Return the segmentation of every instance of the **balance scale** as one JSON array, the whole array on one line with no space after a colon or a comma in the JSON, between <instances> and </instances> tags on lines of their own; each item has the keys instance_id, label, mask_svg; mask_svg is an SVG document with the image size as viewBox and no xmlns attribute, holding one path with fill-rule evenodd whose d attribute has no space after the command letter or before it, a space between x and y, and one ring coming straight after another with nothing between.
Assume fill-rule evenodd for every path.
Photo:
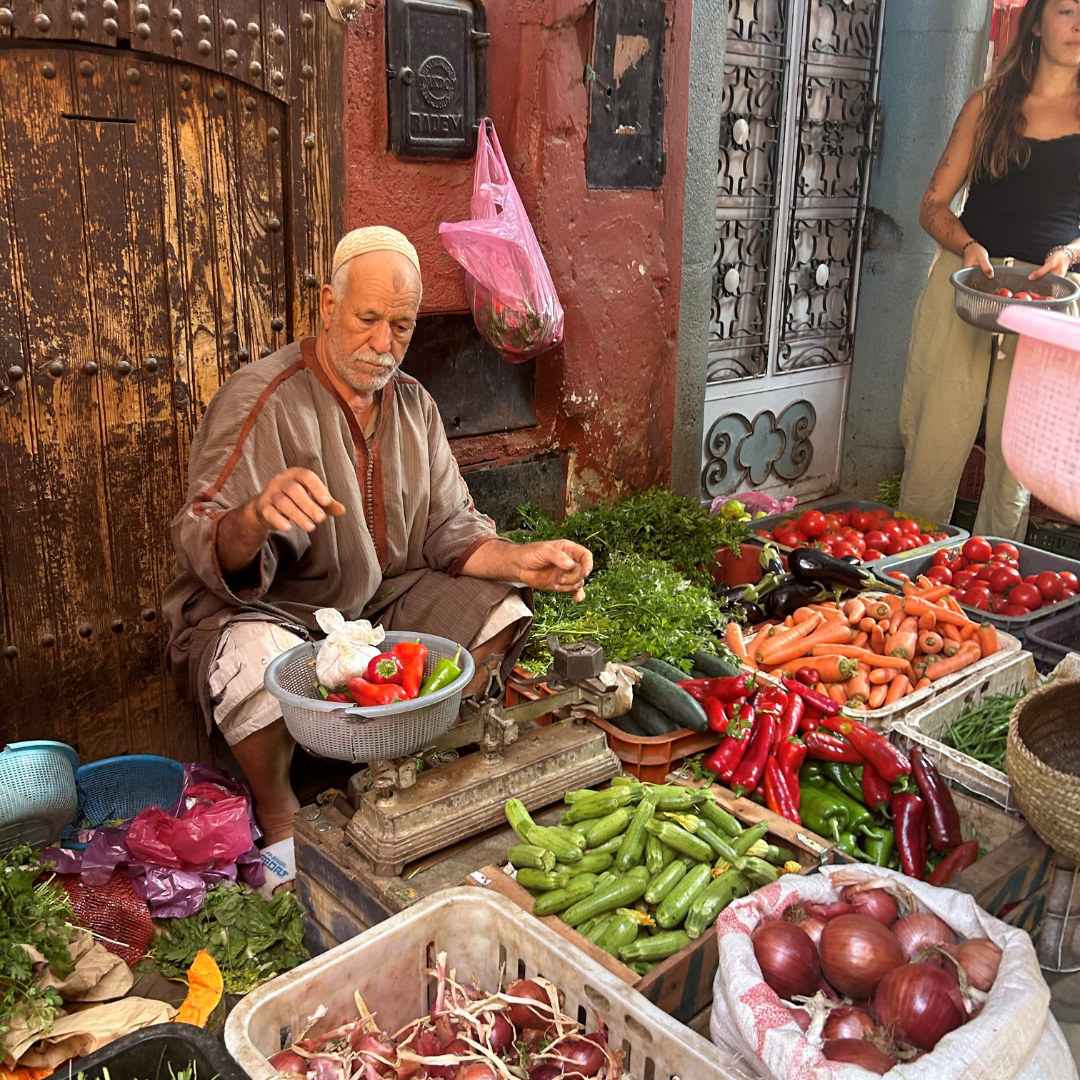
<instances>
[{"instance_id":1,"label":"balance scale","mask_svg":"<svg viewBox=\"0 0 1080 1080\"><path fill-rule=\"evenodd\" d=\"M563 647L551 638L553 661L550 673L533 682L546 682L551 695L505 708L494 698L462 700L462 722L449 730L436 742L431 758L471 745L477 750L418 772L416 756L370 761L368 769L351 777L348 796L355 810L345 829L346 839L372 864L375 875L397 876L408 863L505 823L504 802L518 797L531 811L561 800L566 791L594 786L616 775L622 768L603 731L588 721L592 715L606 720L615 715L615 690L598 679L605 665L601 648L588 642ZM569 710L569 718L541 727L530 726L540 717L558 710Z\"/></svg>"}]
</instances>

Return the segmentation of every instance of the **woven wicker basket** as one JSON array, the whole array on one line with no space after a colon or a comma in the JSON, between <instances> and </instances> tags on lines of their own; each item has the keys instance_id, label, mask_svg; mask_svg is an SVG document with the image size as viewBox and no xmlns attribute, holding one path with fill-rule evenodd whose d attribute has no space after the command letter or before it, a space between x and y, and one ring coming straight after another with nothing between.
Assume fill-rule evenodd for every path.
<instances>
[{"instance_id":1,"label":"woven wicker basket","mask_svg":"<svg viewBox=\"0 0 1080 1080\"><path fill-rule=\"evenodd\" d=\"M1080 864L1080 680L1057 680L1028 694L1014 707L1010 721L1007 748L1006 767L1016 801L1023 815L1046 844Z\"/></svg>"}]
</instances>

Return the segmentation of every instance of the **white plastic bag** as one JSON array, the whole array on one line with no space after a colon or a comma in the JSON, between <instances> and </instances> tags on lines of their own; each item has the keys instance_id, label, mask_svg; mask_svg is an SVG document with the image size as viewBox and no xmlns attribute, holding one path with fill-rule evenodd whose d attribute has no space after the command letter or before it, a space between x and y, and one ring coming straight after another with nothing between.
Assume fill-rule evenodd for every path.
<instances>
[{"instance_id":1,"label":"white plastic bag","mask_svg":"<svg viewBox=\"0 0 1080 1080\"><path fill-rule=\"evenodd\" d=\"M382 651L377 646L385 639L385 630L380 626L373 627L367 620L346 621L340 612L335 609L320 609L315 612L316 621L327 636L319 650L316 665L316 673L320 683L331 691L342 687L352 678L365 675L370 660Z\"/></svg>"},{"instance_id":2,"label":"white plastic bag","mask_svg":"<svg viewBox=\"0 0 1080 1080\"><path fill-rule=\"evenodd\" d=\"M972 1020L942 1038L932 1052L887 1072L887 1080L1076 1080L1077 1070L1067 1043L1049 1009L1050 993L1041 974L1029 935L986 914L969 895L919 882L891 871L861 866L830 866L811 876L789 875L727 906L718 920L719 967L715 983L710 1033L714 1044L766 1080L865 1080L870 1074L860 1067L828 1061L805 1037L773 991L763 982L750 937L760 922L773 919L801 898L821 903L836 899L840 885L873 877L893 877L916 897L922 909L938 915L963 938L989 937L1004 950L998 974L984 1007ZM839 885L830 882L839 875Z\"/></svg>"}]
</instances>

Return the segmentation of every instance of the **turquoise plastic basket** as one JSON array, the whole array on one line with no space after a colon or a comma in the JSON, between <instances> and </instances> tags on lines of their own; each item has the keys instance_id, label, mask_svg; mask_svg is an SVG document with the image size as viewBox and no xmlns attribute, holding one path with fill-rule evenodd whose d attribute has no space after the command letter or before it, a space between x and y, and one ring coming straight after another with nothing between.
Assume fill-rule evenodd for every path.
<instances>
[{"instance_id":1,"label":"turquoise plastic basket","mask_svg":"<svg viewBox=\"0 0 1080 1080\"><path fill-rule=\"evenodd\" d=\"M28 741L8 744L0 753L0 852L5 854L20 843L38 847L56 843L74 816L77 806L75 775L80 760L74 749L62 743L50 741Z\"/></svg>"},{"instance_id":2,"label":"turquoise plastic basket","mask_svg":"<svg viewBox=\"0 0 1080 1080\"><path fill-rule=\"evenodd\" d=\"M175 760L156 755L125 755L101 760L83 765L75 775L78 794L78 807L71 825L62 839L62 847L80 851L87 846L76 838L78 828L96 828L114 822L128 822L144 809L155 805L167 809L176 803L180 797L183 781L183 765Z\"/></svg>"}]
</instances>

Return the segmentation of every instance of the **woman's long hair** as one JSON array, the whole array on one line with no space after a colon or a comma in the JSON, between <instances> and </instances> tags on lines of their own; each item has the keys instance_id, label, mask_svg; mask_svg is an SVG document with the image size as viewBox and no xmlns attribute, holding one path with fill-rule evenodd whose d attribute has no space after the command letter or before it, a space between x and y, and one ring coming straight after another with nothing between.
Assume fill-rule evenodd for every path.
<instances>
[{"instance_id":1,"label":"woman's long hair","mask_svg":"<svg viewBox=\"0 0 1080 1080\"><path fill-rule=\"evenodd\" d=\"M1041 52L1041 40L1035 33L1049 0L1028 0L1020 17L1017 34L1000 59L998 68L985 87L985 103L977 124L969 174L972 180L998 179L1006 175L1012 165L1025 168L1030 157L1030 149L1023 137L1026 121L1021 107L1031 91ZM1077 83L1080 90L1080 74Z\"/></svg>"}]
</instances>

